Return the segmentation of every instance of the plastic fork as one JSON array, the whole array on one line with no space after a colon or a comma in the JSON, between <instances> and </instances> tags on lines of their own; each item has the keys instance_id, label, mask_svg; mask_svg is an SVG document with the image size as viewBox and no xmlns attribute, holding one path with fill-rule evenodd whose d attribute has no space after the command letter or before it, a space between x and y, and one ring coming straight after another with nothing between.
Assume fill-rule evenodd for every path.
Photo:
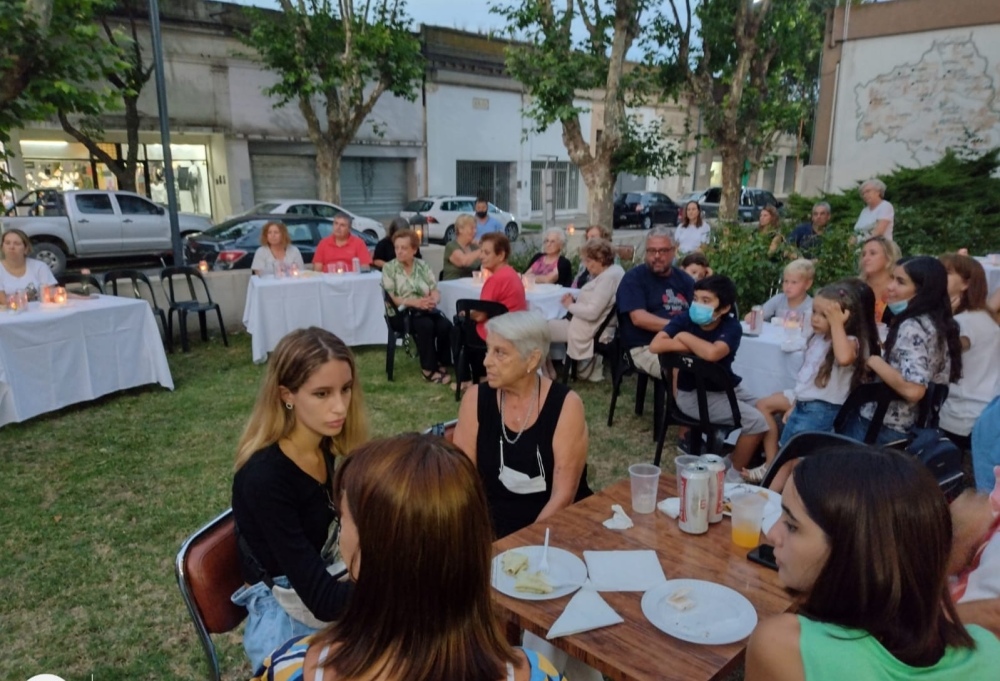
<instances>
[{"instance_id":1,"label":"plastic fork","mask_svg":"<svg viewBox=\"0 0 1000 681\"><path fill-rule=\"evenodd\" d=\"M549 543L550 529L546 528L545 536L542 555L539 565L538 571L542 573L548 573L549 569L548 556L547 558Z\"/></svg>"}]
</instances>

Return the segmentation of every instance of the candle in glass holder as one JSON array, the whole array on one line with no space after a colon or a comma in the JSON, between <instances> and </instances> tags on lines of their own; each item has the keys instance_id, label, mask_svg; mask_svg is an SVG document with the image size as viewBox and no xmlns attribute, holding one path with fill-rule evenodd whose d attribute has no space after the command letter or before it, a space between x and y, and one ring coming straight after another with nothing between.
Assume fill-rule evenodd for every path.
<instances>
[{"instance_id":1,"label":"candle in glass holder","mask_svg":"<svg viewBox=\"0 0 1000 681\"><path fill-rule=\"evenodd\" d=\"M67 292L65 288L61 286L56 287L52 295L52 302L53 302L59 305L65 305L67 302Z\"/></svg>"},{"instance_id":2,"label":"candle in glass holder","mask_svg":"<svg viewBox=\"0 0 1000 681\"><path fill-rule=\"evenodd\" d=\"M423 235L423 231L421 227L416 227L416 233L418 241L422 243Z\"/></svg>"},{"instance_id":3,"label":"candle in glass holder","mask_svg":"<svg viewBox=\"0 0 1000 681\"><path fill-rule=\"evenodd\" d=\"M207 272L208 270L208 265L207 261L203 260L199 261L198 266L199 271L203 272Z\"/></svg>"},{"instance_id":4,"label":"candle in glass holder","mask_svg":"<svg viewBox=\"0 0 1000 681\"><path fill-rule=\"evenodd\" d=\"M290 273L292 277L298 277L300 273L299 270L297 263L293 263L290 267Z\"/></svg>"},{"instance_id":5,"label":"candle in glass holder","mask_svg":"<svg viewBox=\"0 0 1000 681\"><path fill-rule=\"evenodd\" d=\"M341 275L345 273L347 269L346 263L339 261L335 264L335 274Z\"/></svg>"},{"instance_id":6,"label":"candle in glass holder","mask_svg":"<svg viewBox=\"0 0 1000 681\"><path fill-rule=\"evenodd\" d=\"M54 287L47 285L42 287L39 299L41 303L45 304L54 303Z\"/></svg>"},{"instance_id":7,"label":"candle in glass holder","mask_svg":"<svg viewBox=\"0 0 1000 681\"><path fill-rule=\"evenodd\" d=\"M567 226L566 231L567 235L571 236L575 234L575 225L571 224Z\"/></svg>"}]
</instances>

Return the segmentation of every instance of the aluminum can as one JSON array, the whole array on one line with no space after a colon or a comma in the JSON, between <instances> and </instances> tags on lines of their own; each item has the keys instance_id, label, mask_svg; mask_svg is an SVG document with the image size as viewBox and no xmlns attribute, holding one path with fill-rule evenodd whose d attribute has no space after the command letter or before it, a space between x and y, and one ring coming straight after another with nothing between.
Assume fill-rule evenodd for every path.
<instances>
[{"instance_id":1,"label":"aluminum can","mask_svg":"<svg viewBox=\"0 0 1000 681\"><path fill-rule=\"evenodd\" d=\"M357 256L352 259L352 271L355 273L361 273L361 265L360 260Z\"/></svg>"},{"instance_id":2,"label":"aluminum can","mask_svg":"<svg viewBox=\"0 0 1000 681\"><path fill-rule=\"evenodd\" d=\"M709 473L709 490L708 517L709 523L719 523L723 517L725 462L722 457L712 454L707 454L700 457L700 462Z\"/></svg>"},{"instance_id":3,"label":"aluminum can","mask_svg":"<svg viewBox=\"0 0 1000 681\"><path fill-rule=\"evenodd\" d=\"M692 534L702 534L708 532L709 472L702 466L685 468L681 473L681 480L679 526L682 531Z\"/></svg>"},{"instance_id":4,"label":"aluminum can","mask_svg":"<svg viewBox=\"0 0 1000 681\"><path fill-rule=\"evenodd\" d=\"M764 322L763 311L763 307L759 305L755 305L751 310L749 328L747 335L756 336L762 334Z\"/></svg>"}]
</instances>

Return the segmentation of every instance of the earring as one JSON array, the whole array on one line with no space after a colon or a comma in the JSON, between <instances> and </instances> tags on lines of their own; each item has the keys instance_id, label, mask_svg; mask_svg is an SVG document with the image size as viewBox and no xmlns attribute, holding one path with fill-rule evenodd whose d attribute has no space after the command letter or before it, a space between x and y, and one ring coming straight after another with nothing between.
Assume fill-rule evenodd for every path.
<instances>
[{"instance_id":1,"label":"earring","mask_svg":"<svg viewBox=\"0 0 1000 681\"><path fill-rule=\"evenodd\" d=\"M285 406L287 410L292 410L293 408L293 404L289 402L287 402L286 401Z\"/></svg>"}]
</instances>

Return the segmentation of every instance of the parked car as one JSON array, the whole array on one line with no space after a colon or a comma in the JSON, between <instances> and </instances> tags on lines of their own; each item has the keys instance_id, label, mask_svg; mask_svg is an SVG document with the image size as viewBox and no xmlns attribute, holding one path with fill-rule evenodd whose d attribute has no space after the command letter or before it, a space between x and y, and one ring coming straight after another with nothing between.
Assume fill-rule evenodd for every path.
<instances>
[{"instance_id":1,"label":"parked car","mask_svg":"<svg viewBox=\"0 0 1000 681\"><path fill-rule=\"evenodd\" d=\"M676 225L678 220L678 205L665 194L657 192L626 192L616 195L613 206L615 228L632 227L640 227L644 229L649 229L655 225Z\"/></svg>"},{"instance_id":2,"label":"parked car","mask_svg":"<svg viewBox=\"0 0 1000 681\"><path fill-rule=\"evenodd\" d=\"M455 239L454 221L463 213L474 214L476 197L470 196L430 196L410 201L398 215L411 221L419 215L427 219L428 239L440 240L446 243ZM488 214L505 227L505 235L512 241L517 240L520 232L519 224L512 214L502 210L492 203L488 203Z\"/></svg>"},{"instance_id":3,"label":"parked car","mask_svg":"<svg viewBox=\"0 0 1000 681\"><path fill-rule=\"evenodd\" d=\"M738 209L738 219L742 222L757 222L761 211L766 205L774 205L784 217L784 203L776 199L772 192L763 189L751 187L742 187L741 191L740 202ZM705 190L695 191L684 195L680 201L682 207L691 201L698 201L706 217L713 218L718 217L722 187L711 187Z\"/></svg>"},{"instance_id":4,"label":"parked car","mask_svg":"<svg viewBox=\"0 0 1000 681\"><path fill-rule=\"evenodd\" d=\"M157 256L171 253L172 247L170 224L166 209L135 193L119 191L85 190L59 192L40 190L28 194L16 203L12 210L31 206L26 217L5 217L2 221L4 228L22 229L32 241L32 256L46 263L56 275L64 273L68 258L85 259L124 256ZM204 216L182 213L178 215L181 236L193 234L212 227L210 220Z\"/></svg>"},{"instance_id":5,"label":"parked car","mask_svg":"<svg viewBox=\"0 0 1000 681\"><path fill-rule=\"evenodd\" d=\"M294 199L275 199L259 203L249 210L235 217L242 217L250 215L276 214L314 216L318 217L331 218L337 213L341 212L351 216L353 221L353 227L360 232L369 234L379 240L385 237L386 231L382 223L371 218L360 216L335 204L316 200Z\"/></svg>"},{"instance_id":6,"label":"parked car","mask_svg":"<svg viewBox=\"0 0 1000 681\"><path fill-rule=\"evenodd\" d=\"M261 230L266 223L277 219L273 213L238 217L228 220L201 233L190 236L185 240L184 252L187 263L196 263L204 260L210 268L218 270L245 269L250 267L257 248L261 247L260 240ZM333 218L288 215L278 218L287 226L292 242L300 251L306 264L311 264L318 242L333 232ZM352 228L352 233L364 241L369 251L373 251L378 239L368 233Z\"/></svg>"}]
</instances>

